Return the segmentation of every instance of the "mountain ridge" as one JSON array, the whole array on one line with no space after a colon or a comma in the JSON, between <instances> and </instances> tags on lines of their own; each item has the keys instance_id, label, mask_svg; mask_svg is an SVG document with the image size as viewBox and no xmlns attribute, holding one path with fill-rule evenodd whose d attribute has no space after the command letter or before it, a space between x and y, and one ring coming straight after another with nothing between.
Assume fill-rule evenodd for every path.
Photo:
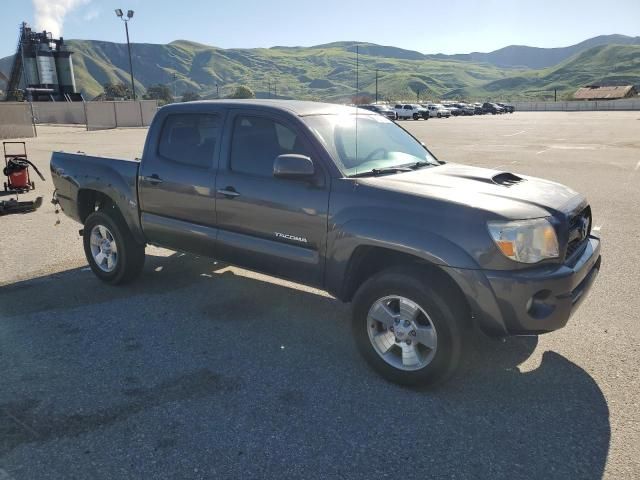
<instances>
[{"instance_id":1,"label":"mountain ridge","mask_svg":"<svg viewBox=\"0 0 640 480\"><path fill-rule=\"evenodd\" d=\"M640 38L621 35L602 35L571 46L551 49L522 46L509 46L492 52L451 55L431 54L368 42L342 41L307 47L236 48L226 49L181 39L166 44L132 43L136 89L142 91L151 84L166 83L179 95L187 91L196 91L206 98L213 98L221 85L225 95L236 85L245 84L254 89L260 97L274 94L269 85L276 85L279 96L335 101L343 101L355 93L355 49L360 52L360 82L357 92L372 96L375 92L375 71L379 72L378 86L383 98L462 98L477 99L501 97L507 100L548 98L556 88L565 98L578 87L587 83L610 82L640 83ZM93 40L66 40L73 50L77 83L88 98L99 95L105 82L129 82L127 49L125 44ZM0 60L0 71L8 73L12 56ZM546 52L548 56L543 60L541 55ZM545 66L532 68L532 64Z\"/></svg>"}]
</instances>

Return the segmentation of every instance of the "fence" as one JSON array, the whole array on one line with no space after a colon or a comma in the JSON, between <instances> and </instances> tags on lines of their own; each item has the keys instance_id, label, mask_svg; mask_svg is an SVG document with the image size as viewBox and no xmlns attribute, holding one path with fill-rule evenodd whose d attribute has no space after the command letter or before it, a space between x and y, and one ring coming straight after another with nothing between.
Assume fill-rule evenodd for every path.
<instances>
[{"instance_id":1,"label":"fence","mask_svg":"<svg viewBox=\"0 0 640 480\"><path fill-rule=\"evenodd\" d=\"M514 106L517 111L609 111L640 110L640 99L634 99L609 100L597 101L571 101L549 102L514 102Z\"/></svg>"},{"instance_id":2,"label":"fence","mask_svg":"<svg viewBox=\"0 0 640 480\"><path fill-rule=\"evenodd\" d=\"M56 124L77 124L86 125L86 120L85 111L83 102L32 102L33 109L34 121L37 124L43 123Z\"/></svg>"},{"instance_id":3,"label":"fence","mask_svg":"<svg viewBox=\"0 0 640 480\"><path fill-rule=\"evenodd\" d=\"M88 130L94 130L109 129L123 127L134 127L149 126L157 110L157 101L153 100L144 100L135 102L127 101L103 102L89 102L85 103L86 123Z\"/></svg>"},{"instance_id":4,"label":"fence","mask_svg":"<svg viewBox=\"0 0 640 480\"><path fill-rule=\"evenodd\" d=\"M0 102L0 138L10 138L33 137L36 133L34 126L38 124L68 124L85 125L88 130L111 129L121 127L136 127L149 126L158 108L156 100L104 102Z\"/></svg>"},{"instance_id":5,"label":"fence","mask_svg":"<svg viewBox=\"0 0 640 480\"><path fill-rule=\"evenodd\" d=\"M13 138L33 137L35 134L32 118L31 106L27 103L0 102L0 139Z\"/></svg>"}]
</instances>

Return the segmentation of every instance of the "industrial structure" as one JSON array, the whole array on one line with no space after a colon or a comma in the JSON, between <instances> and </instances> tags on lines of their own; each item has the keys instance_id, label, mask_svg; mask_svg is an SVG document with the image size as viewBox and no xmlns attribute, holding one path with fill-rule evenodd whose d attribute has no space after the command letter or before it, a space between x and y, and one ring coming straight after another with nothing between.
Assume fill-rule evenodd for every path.
<instances>
[{"instance_id":1,"label":"industrial structure","mask_svg":"<svg viewBox=\"0 0 640 480\"><path fill-rule=\"evenodd\" d=\"M72 53L64 42L63 38L54 39L49 31L36 32L31 29L26 22L22 22L18 43L7 85L6 94L6 101L16 101L24 99L31 101L83 101L81 94L77 93L72 60Z\"/></svg>"}]
</instances>

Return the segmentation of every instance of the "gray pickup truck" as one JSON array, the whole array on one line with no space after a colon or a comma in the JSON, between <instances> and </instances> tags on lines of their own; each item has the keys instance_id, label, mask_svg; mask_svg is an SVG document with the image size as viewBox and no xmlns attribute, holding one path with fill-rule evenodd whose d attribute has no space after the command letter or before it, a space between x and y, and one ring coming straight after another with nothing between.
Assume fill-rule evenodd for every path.
<instances>
[{"instance_id":1,"label":"gray pickup truck","mask_svg":"<svg viewBox=\"0 0 640 480\"><path fill-rule=\"evenodd\" d=\"M404 129L380 115L353 108L313 102L256 100L252 101L210 101L170 105L159 110L149 130L141 160L123 160L57 152L52 155L51 168L57 199L65 214L81 223L87 261L95 274L106 283L119 284L132 280L142 271L146 243L215 258L224 262L324 289L342 301L353 303L353 332L358 346L367 362L384 377L401 384L431 384L451 374L471 333L480 331L493 336L534 335L562 328L587 294L601 267L600 240L591 234L591 209L583 196L562 185L535 178L441 161Z\"/></svg>"}]
</instances>

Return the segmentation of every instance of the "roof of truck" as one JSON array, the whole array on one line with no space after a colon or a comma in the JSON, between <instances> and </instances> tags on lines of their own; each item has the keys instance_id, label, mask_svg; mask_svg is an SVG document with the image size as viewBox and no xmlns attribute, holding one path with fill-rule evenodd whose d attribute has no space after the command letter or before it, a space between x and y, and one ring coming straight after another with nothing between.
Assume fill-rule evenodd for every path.
<instances>
[{"instance_id":1,"label":"roof of truck","mask_svg":"<svg viewBox=\"0 0 640 480\"><path fill-rule=\"evenodd\" d=\"M226 107L237 108L266 108L272 110L285 110L296 115L301 116L329 114L353 114L357 112L363 114L362 110L352 107L343 105L327 103L295 100L261 99L224 99L222 100L209 100L170 104L162 108L181 109L188 110L192 108L199 109L195 106L201 106L209 104L222 105Z\"/></svg>"}]
</instances>

